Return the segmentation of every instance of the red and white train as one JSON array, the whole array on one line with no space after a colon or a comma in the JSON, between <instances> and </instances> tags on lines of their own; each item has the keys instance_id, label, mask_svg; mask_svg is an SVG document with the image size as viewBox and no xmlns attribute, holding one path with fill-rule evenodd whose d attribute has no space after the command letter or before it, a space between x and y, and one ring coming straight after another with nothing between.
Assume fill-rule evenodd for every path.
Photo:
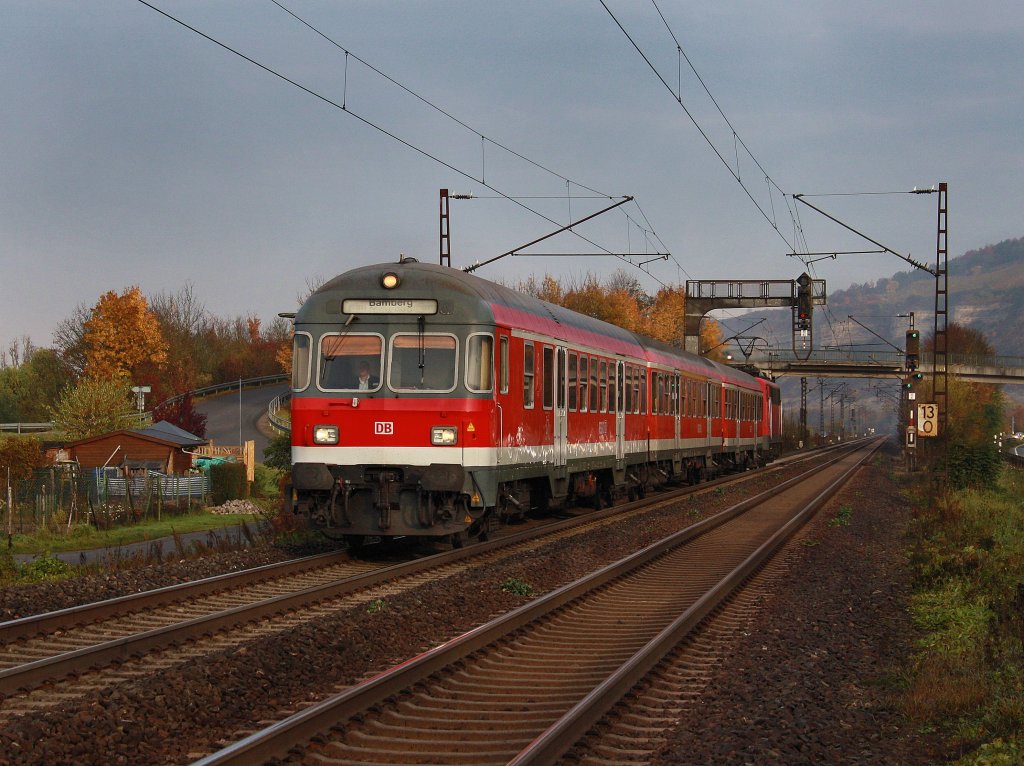
<instances>
[{"instance_id":1,"label":"red and white train","mask_svg":"<svg viewBox=\"0 0 1024 766\"><path fill-rule=\"evenodd\" d=\"M308 516L318 528L358 540L365 536L449 536L457 544L467 536L485 536L492 521L572 501L599 505L670 482L695 482L721 471L762 464L774 456L781 437L782 413L776 384L454 269L403 259L400 263L360 267L334 278L314 293L295 315L291 412L293 511Z\"/></svg>"}]
</instances>

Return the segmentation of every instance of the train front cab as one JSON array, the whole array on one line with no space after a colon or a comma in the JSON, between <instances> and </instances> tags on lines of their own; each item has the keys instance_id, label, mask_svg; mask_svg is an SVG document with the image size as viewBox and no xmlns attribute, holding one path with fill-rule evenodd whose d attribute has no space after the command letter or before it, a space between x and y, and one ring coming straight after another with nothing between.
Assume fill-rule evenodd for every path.
<instances>
[{"instance_id":1,"label":"train front cab","mask_svg":"<svg viewBox=\"0 0 1024 766\"><path fill-rule=\"evenodd\" d=\"M357 540L369 536L454 536L479 533L488 507L494 505L494 327L422 321L417 316L363 317L353 330L334 324L328 326L298 325L294 345L292 413L292 480L295 496L294 512L307 516L319 528ZM359 367L369 368L371 385L360 389Z\"/></svg>"}]
</instances>

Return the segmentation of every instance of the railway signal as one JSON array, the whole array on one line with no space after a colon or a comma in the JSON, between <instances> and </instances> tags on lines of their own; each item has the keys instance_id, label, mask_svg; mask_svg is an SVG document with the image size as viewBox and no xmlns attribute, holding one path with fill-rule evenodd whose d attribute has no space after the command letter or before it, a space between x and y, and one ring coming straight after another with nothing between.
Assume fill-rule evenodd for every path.
<instances>
[{"instance_id":1,"label":"railway signal","mask_svg":"<svg viewBox=\"0 0 1024 766\"><path fill-rule=\"evenodd\" d=\"M912 371L918 370L919 362L920 334L918 330L911 329L906 331L905 364L907 370Z\"/></svg>"},{"instance_id":2,"label":"railway signal","mask_svg":"<svg viewBox=\"0 0 1024 766\"><path fill-rule=\"evenodd\" d=\"M906 375L902 382L902 389L907 392L907 397L910 401L916 399L915 387L923 380L924 375L920 372L911 372Z\"/></svg>"},{"instance_id":3,"label":"railway signal","mask_svg":"<svg viewBox=\"0 0 1024 766\"><path fill-rule=\"evenodd\" d=\"M798 329L803 330L810 329L813 309L813 281L807 273L803 273L796 281L798 286L797 295L797 321Z\"/></svg>"}]
</instances>

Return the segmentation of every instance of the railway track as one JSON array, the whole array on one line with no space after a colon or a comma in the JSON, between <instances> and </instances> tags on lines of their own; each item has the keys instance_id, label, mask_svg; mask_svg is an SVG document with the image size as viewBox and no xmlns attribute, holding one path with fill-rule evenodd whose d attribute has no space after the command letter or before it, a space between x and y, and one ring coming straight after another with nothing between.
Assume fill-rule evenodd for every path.
<instances>
[{"instance_id":1,"label":"railway track","mask_svg":"<svg viewBox=\"0 0 1024 766\"><path fill-rule=\"evenodd\" d=\"M524 606L197 761L202 766L264 762L276 758L292 762L391 764L426 762L453 764L515 764L552 763L570 748L624 696L715 611L720 610L782 547L875 449L868 444L686 529Z\"/></svg>"},{"instance_id":2,"label":"railway track","mask_svg":"<svg viewBox=\"0 0 1024 766\"><path fill-rule=\"evenodd\" d=\"M386 585L391 589L414 587L424 576L437 577L444 567L467 567L471 559L506 556L518 546L535 545L542 536L577 533L581 524L612 523L643 512L646 504L637 503L562 521L464 549L391 566L355 560L344 553L329 554L261 568L0 624L0 694L6 696L0 709L0 719L45 708L53 702L183 662L191 662L199 651L193 644L200 638L209 652L275 632L339 608L339 601L363 591L373 597L369 589ZM665 494L658 503L716 487L714 482ZM756 476L756 471L718 481L726 485Z\"/></svg>"}]
</instances>

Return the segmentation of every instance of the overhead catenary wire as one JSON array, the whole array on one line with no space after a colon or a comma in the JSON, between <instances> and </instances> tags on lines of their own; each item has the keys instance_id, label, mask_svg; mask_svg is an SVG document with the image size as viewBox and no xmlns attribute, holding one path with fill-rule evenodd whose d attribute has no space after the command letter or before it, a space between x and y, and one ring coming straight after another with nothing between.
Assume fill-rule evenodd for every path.
<instances>
[{"instance_id":1,"label":"overhead catenary wire","mask_svg":"<svg viewBox=\"0 0 1024 766\"><path fill-rule=\"evenodd\" d=\"M347 92L343 94L341 103L305 85L206 33L145 0L138 0L141 4L245 61L354 118L365 125L455 173L480 185L534 215L557 226L563 226L560 222L487 182L482 169L480 177L445 160L356 112L348 102ZM556 172L512 149L491 139L395 80L328 37L276 0L270 0L279 8L344 52L346 56L345 81L349 78L347 63L352 58L430 107L481 138L483 145L490 144L541 170L602 198L611 200L622 199L623 195L608 195ZM633 267L638 267L632 259L647 256L643 253L623 255L598 243L569 226L564 228L601 252L593 255L608 255L619 259ZM640 269L664 287L664 282L645 269ZM638 223L627 215L628 219L642 229Z\"/></svg>"},{"instance_id":2,"label":"overhead catenary wire","mask_svg":"<svg viewBox=\"0 0 1024 766\"><path fill-rule=\"evenodd\" d=\"M602 6L657 78L670 93L714 153L775 232L792 250L796 249L779 227L777 221L762 206L742 179L738 165L738 146L743 146L745 152L762 172L770 190L774 187L782 196L795 227L799 229L794 211L789 206L786 194L771 178L734 129L701 77L685 54L676 36L655 2L654 5L675 43L677 52L684 57L730 129L737 154L737 169L733 168L689 108L683 103L681 92L674 92L671 86L649 57L604 0L600 0Z\"/></svg>"}]
</instances>

